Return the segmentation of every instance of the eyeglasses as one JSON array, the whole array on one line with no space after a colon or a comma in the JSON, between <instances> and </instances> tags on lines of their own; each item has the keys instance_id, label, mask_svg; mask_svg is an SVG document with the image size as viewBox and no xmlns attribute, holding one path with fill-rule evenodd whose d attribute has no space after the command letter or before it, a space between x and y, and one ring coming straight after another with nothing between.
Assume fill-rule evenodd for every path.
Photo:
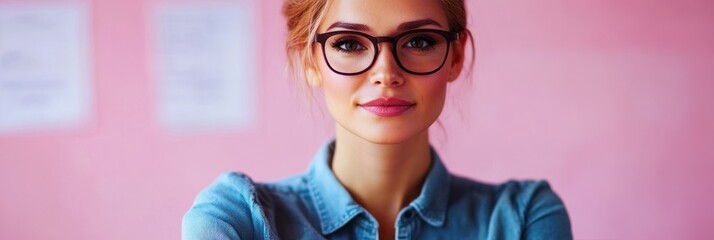
<instances>
[{"instance_id":1,"label":"eyeglasses","mask_svg":"<svg viewBox=\"0 0 714 240\"><path fill-rule=\"evenodd\" d=\"M400 68L409 73L419 75L427 75L438 71L444 64L448 55L450 43L458 38L458 32L450 32L434 29L417 29L401 33L393 37L374 37L363 32L349 31L334 31L316 35L315 41L321 44L324 57L329 68L336 73L344 75L358 75L368 70L374 64L380 50L379 43L384 42L390 42L392 54Z\"/></svg>"}]
</instances>

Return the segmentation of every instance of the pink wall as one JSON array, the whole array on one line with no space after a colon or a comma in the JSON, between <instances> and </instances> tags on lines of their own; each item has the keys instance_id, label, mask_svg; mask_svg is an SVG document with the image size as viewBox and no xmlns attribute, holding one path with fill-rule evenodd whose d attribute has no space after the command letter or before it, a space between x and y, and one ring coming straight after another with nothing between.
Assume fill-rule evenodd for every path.
<instances>
[{"instance_id":1,"label":"pink wall","mask_svg":"<svg viewBox=\"0 0 714 240\"><path fill-rule=\"evenodd\" d=\"M576 239L714 239L714 192L708 183L714 182L714 72L714 4L710 1L594 1L487 1L468 1L478 52L473 78L456 84L442 120L445 130L434 128L433 142L453 172L486 181L500 181L510 178L548 178L570 211ZM153 73L147 65L153 51L147 11L150 2L135 0L94 0L91 5L94 108L91 124L75 129L20 134L0 135L0 239L179 239L181 216L189 208L196 193L223 171L236 170L247 172L257 180L275 179L303 171L318 146L332 134L327 112L309 114L299 95L283 76L285 32L279 11L282 1L257 1L262 9L259 82L259 113L255 127L246 131L171 136L156 126Z\"/></svg>"}]
</instances>

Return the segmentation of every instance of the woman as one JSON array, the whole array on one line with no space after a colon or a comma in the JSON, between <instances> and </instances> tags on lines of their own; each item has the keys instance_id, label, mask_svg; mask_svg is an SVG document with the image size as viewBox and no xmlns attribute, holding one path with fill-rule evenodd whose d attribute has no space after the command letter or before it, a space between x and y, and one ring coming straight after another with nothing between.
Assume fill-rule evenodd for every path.
<instances>
[{"instance_id":1,"label":"woman","mask_svg":"<svg viewBox=\"0 0 714 240\"><path fill-rule=\"evenodd\" d=\"M511 181L496 185L482 183L449 174L428 141L428 128L436 121L444 105L447 85L458 78L464 65L465 47L470 34L466 27L466 15L463 0L334 0L288 0L284 7L289 32L287 49L295 65L299 64L307 84L323 91L327 108L336 122L336 138L320 149L306 173L274 183L254 183L248 176L238 173L227 173L198 195L193 206L183 218L183 239L268 239L277 238L300 239L394 239L571 239L570 221L563 203L544 181Z\"/></svg>"}]
</instances>

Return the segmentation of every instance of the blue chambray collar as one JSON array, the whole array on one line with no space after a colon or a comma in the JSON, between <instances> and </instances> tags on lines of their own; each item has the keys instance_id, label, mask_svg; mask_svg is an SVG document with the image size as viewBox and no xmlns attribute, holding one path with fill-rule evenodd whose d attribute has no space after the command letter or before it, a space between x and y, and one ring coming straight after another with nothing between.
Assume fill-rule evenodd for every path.
<instances>
[{"instance_id":1,"label":"blue chambray collar","mask_svg":"<svg viewBox=\"0 0 714 240\"><path fill-rule=\"evenodd\" d=\"M337 179L334 175L329 165L334 152L335 140L324 144L314 157L308 171L308 185L313 201L314 206L317 210L319 218L321 222L321 229L323 236L332 233L343 226L352 219L359 214L366 211L357 203L352 199L350 195Z\"/></svg>"},{"instance_id":2,"label":"blue chambray collar","mask_svg":"<svg viewBox=\"0 0 714 240\"><path fill-rule=\"evenodd\" d=\"M323 235L331 234L348 223L353 218L366 210L356 203L334 175L329 165L333 155L335 144L333 140L324 144L314 157L307 173L310 192L321 223L321 230ZM409 205L417 211L423 220L432 225L437 226L443 225L447 208L450 176L435 150L431 147L432 165L426 178L419 196L413 201Z\"/></svg>"}]
</instances>

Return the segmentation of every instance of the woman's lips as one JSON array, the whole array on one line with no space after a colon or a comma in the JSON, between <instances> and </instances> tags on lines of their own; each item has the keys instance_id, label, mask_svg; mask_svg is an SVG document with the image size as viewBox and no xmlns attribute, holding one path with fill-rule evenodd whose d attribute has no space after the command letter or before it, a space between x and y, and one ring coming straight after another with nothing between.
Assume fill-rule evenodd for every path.
<instances>
[{"instance_id":1,"label":"woman's lips","mask_svg":"<svg viewBox=\"0 0 714 240\"><path fill-rule=\"evenodd\" d=\"M391 117L400 115L405 112L412 108L415 104L411 102L397 98L390 97L388 98L379 98L360 105L364 109L376 115L384 117Z\"/></svg>"}]
</instances>

